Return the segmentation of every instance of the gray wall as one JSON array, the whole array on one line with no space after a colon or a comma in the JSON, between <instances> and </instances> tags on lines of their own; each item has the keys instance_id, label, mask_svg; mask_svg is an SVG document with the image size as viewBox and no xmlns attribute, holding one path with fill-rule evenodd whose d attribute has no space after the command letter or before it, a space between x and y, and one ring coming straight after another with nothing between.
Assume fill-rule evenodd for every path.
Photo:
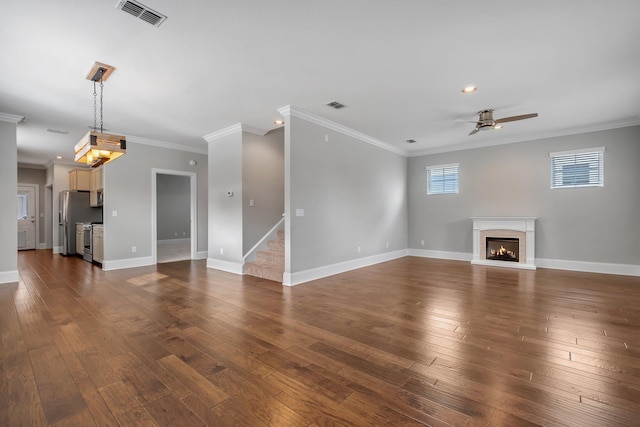
<instances>
[{"instance_id":1,"label":"gray wall","mask_svg":"<svg viewBox=\"0 0 640 427\"><path fill-rule=\"evenodd\" d=\"M157 240L186 239L190 238L190 177L185 176L158 174L156 184L157 198L156 196L157 210Z\"/></svg>"},{"instance_id":2,"label":"gray wall","mask_svg":"<svg viewBox=\"0 0 640 427\"><path fill-rule=\"evenodd\" d=\"M472 216L536 216L536 258L616 263L637 265L640 258L640 166L640 127L636 126L477 149L409 158L409 248L472 253ZM604 163L604 187L550 190L550 152L587 148L605 146ZM426 166L459 162L459 195L426 195ZM426 241L423 247L420 240Z\"/></svg>"},{"instance_id":3,"label":"gray wall","mask_svg":"<svg viewBox=\"0 0 640 427\"><path fill-rule=\"evenodd\" d=\"M407 158L296 117L292 116L288 119L285 137L285 180L287 223L286 229L289 241L289 256L286 268L288 273L293 273L319 267L407 248ZM296 217L296 209L304 209L304 217ZM356 251L359 245L361 252Z\"/></svg>"},{"instance_id":4,"label":"gray wall","mask_svg":"<svg viewBox=\"0 0 640 427\"><path fill-rule=\"evenodd\" d=\"M39 169L22 167L18 167L18 183L23 184L37 184L39 193L38 198L39 210L36 214L38 217L39 226L38 235L38 244L42 244L46 243L45 224L45 218L40 216L40 212L44 213L46 209L45 196L47 173L45 169Z\"/></svg>"},{"instance_id":5,"label":"gray wall","mask_svg":"<svg viewBox=\"0 0 640 427\"><path fill-rule=\"evenodd\" d=\"M243 264L243 241L242 232L243 224L242 217L243 213L242 168L242 132L238 131L215 140L208 143L209 174L209 187L208 191L209 209L209 247L208 258ZM227 197L227 191L233 191L233 196Z\"/></svg>"},{"instance_id":6,"label":"gray wall","mask_svg":"<svg viewBox=\"0 0 640 427\"><path fill-rule=\"evenodd\" d=\"M104 246L105 261L122 260L152 256L151 242L152 238L152 168L197 173L197 251L206 251L207 247L207 155L140 144L127 140L127 152L124 156L104 165L104 223L105 227ZM197 165L189 166L190 159L196 160ZM132 253L131 246L136 246L138 252ZM114 210L118 212L116 218L112 215Z\"/></svg>"},{"instance_id":7,"label":"gray wall","mask_svg":"<svg viewBox=\"0 0 640 427\"><path fill-rule=\"evenodd\" d=\"M280 128L261 136L245 132L243 134L242 151L243 175L243 254L248 251L281 219L284 212L284 128ZM254 200L254 206L250 206L250 200Z\"/></svg>"},{"instance_id":8,"label":"gray wall","mask_svg":"<svg viewBox=\"0 0 640 427\"><path fill-rule=\"evenodd\" d=\"M0 283L7 282L11 277L15 276L18 268L17 263L17 220L16 215L17 181L17 124L0 121L0 200L11 201L0 204L0 249Z\"/></svg>"}]
</instances>

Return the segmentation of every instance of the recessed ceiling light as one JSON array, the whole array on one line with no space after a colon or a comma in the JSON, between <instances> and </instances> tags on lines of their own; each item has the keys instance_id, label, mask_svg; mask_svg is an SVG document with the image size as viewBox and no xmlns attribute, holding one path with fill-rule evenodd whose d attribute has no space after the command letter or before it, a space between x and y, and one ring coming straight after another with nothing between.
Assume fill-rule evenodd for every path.
<instances>
[{"instance_id":1,"label":"recessed ceiling light","mask_svg":"<svg viewBox=\"0 0 640 427\"><path fill-rule=\"evenodd\" d=\"M276 120L275 119L274 124L279 125L283 125L285 123L284 120Z\"/></svg>"},{"instance_id":2,"label":"recessed ceiling light","mask_svg":"<svg viewBox=\"0 0 640 427\"><path fill-rule=\"evenodd\" d=\"M64 157L60 156L56 156L56 159L60 160L61 159Z\"/></svg>"},{"instance_id":3,"label":"recessed ceiling light","mask_svg":"<svg viewBox=\"0 0 640 427\"><path fill-rule=\"evenodd\" d=\"M473 86L468 86L463 89L462 90L463 93L472 93L477 91L477 87Z\"/></svg>"}]
</instances>

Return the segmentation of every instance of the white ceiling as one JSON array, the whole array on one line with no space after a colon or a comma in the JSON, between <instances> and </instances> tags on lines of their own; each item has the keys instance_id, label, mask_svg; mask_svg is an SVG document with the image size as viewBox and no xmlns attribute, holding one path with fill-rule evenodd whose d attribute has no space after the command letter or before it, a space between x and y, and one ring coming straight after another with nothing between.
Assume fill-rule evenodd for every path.
<instances>
[{"instance_id":1,"label":"white ceiling","mask_svg":"<svg viewBox=\"0 0 640 427\"><path fill-rule=\"evenodd\" d=\"M207 150L203 136L237 123L267 130L275 127L279 106L292 105L334 121L413 154L442 151L600 129L640 124L640 0L463 1L409 0L194 0L190 1L146 0L141 2L169 18L157 28L116 9L117 0L4 1L0 18L0 112L26 117L18 127L18 162L44 165L59 155L70 160L74 145L93 123L92 83L84 78L95 60L117 67L104 87L104 125L112 132ZM455 119L475 120L477 110L495 108L495 118L537 112L538 118L505 124L503 129L466 136L475 126ZM349 107L335 111L323 104L336 99ZM463 94L460 90L470 83L480 88L475 94ZM68 131L67 136L48 132L47 128ZM407 138L419 141L408 145Z\"/></svg>"}]
</instances>

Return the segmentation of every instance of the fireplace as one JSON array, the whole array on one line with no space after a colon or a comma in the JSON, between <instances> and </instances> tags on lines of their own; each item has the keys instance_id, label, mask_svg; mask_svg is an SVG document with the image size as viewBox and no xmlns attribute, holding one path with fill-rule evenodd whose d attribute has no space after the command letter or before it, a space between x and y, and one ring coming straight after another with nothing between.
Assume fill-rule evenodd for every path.
<instances>
[{"instance_id":1,"label":"fireplace","mask_svg":"<svg viewBox=\"0 0 640 427\"><path fill-rule=\"evenodd\" d=\"M535 270L535 217L473 217L473 255L471 263L475 264Z\"/></svg>"},{"instance_id":2,"label":"fireplace","mask_svg":"<svg viewBox=\"0 0 640 427\"><path fill-rule=\"evenodd\" d=\"M500 238L486 237L486 260L492 260L514 262L519 262L519 238Z\"/></svg>"}]
</instances>

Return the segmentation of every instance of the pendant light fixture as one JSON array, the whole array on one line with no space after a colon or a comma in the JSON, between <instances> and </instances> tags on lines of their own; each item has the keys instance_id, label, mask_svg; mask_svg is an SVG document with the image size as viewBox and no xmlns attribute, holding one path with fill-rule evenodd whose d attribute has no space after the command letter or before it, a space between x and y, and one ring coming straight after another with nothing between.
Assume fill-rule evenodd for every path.
<instances>
[{"instance_id":1,"label":"pendant light fixture","mask_svg":"<svg viewBox=\"0 0 640 427\"><path fill-rule=\"evenodd\" d=\"M86 164L92 167L96 167L109 162L125 154L126 150L126 136L109 134L103 132L103 92L104 82L116 68L109 65L96 62L87 76L87 80L92 81L94 89L93 93L94 99L94 121L93 130L87 133L74 147L75 155L75 161L81 163ZM97 116L97 105L98 101L96 87L99 82L100 90L100 125L98 129Z\"/></svg>"}]
</instances>

